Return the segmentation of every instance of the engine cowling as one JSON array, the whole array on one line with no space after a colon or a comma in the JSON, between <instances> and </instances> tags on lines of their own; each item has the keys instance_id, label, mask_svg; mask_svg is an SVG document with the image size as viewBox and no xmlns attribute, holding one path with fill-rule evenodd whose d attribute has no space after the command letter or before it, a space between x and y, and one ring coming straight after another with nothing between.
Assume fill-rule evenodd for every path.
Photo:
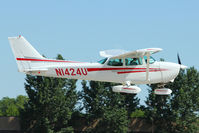
<instances>
[{"instance_id":1,"label":"engine cowling","mask_svg":"<svg viewBox=\"0 0 199 133\"><path fill-rule=\"evenodd\" d=\"M127 86L120 85L116 86L113 86L112 88L113 92L118 92L125 93L136 94L140 92L141 90L139 87L135 86Z\"/></svg>"},{"instance_id":2,"label":"engine cowling","mask_svg":"<svg viewBox=\"0 0 199 133\"><path fill-rule=\"evenodd\" d=\"M170 95L172 92L172 90L168 88L163 88L159 89L155 89L154 93L157 95Z\"/></svg>"}]
</instances>

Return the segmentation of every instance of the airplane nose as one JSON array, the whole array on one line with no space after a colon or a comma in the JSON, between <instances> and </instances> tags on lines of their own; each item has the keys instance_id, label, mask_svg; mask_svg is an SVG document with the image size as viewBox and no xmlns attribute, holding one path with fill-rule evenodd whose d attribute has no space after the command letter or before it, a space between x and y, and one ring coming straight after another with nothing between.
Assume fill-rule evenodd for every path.
<instances>
[{"instance_id":1,"label":"airplane nose","mask_svg":"<svg viewBox=\"0 0 199 133\"><path fill-rule=\"evenodd\" d=\"M176 78L179 73L180 69L186 68L186 66L175 63L167 62L161 62L160 65L161 68L167 68L167 71L161 71L162 77L163 82L166 83L170 81L172 81Z\"/></svg>"},{"instance_id":2,"label":"airplane nose","mask_svg":"<svg viewBox=\"0 0 199 133\"><path fill-rule=\"evenodd\" d=\"M184 70L188 67L184 65L180 65L180 67L183 71Z\"/></svg>"}]
</instances>

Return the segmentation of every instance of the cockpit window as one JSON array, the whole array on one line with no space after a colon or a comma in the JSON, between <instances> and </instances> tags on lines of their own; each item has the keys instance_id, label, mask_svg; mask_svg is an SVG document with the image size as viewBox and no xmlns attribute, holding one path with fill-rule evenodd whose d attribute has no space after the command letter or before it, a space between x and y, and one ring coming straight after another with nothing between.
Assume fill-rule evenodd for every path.
<instances>
[{"instance_id":1,"label":"cockpit window","mask_svg":"<svg viewBox=\"0 0 199 133\"><path fill-rule=\"evenodd\" d=\"M142 65L143 63L142 62L142 58L126 58L125 61L126 66L137 65Z\"/></svg>"},{"instance_id":2,"label":"cockpit window","mask_svg":"<svg viewBox=\"0 0 199 133\"><path fill-rule=\"evenodd\" d=\"M112 66L123 66L123 60L121 59L110 59L107 65Z\"/></svg>"},{"instance_id":3,"label":"cockpit window","mask_svg":"<svg viewBox=\"0 0 199 133\"><path fill-rule=\"evenodd\" d=\"M150 55L149 64L153 64L156 60L151 56ZM144 59L147 64L147 56L144 56Z\"/></svg>"},{"instance_id":4,"label":"cockpit window","mask_svg":"<svg viewBox=\"0 0 199 133\"><path fill-rule=\"evenodd\" d=\"M105 58L99 61L98 62L98 63L103 64L107 61L108 58Z\"/></svg>"}]
</instances>

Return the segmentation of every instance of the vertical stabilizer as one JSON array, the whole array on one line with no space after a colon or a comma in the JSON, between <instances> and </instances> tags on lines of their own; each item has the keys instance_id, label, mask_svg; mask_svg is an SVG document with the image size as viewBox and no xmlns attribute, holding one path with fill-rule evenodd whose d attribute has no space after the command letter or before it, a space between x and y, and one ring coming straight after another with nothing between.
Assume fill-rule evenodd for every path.
<instances>
[{"instance_id":1,"label":"vertical stabilizer","mask_svg":"<svg viewBox=\"0 0 199 133\"><path fill-rule=\"evenodd\" d=\"M19 72L25 72L26 69L31 69L30 62L28 61L22 61L20 60L29 58L34 59L44 59L44 57L39 54L36 49L32 47L32 45L22 36L18 36L20 37L8 37L8 39L10 43L13 53L17 62Z\"/></svg>"}]
</instances>

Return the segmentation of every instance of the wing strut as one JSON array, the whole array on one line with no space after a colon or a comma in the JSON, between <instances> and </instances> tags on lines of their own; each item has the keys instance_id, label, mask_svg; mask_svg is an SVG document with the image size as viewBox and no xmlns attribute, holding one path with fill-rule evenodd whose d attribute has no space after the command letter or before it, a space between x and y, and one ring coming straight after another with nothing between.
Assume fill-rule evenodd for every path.
<instances>
[{"instance_id":1,"label":"wing strut","mask_svg":"<svg viewBox=\"0 0 199 133\"><path fill-rule=\"evenodd\" d=\"M147 55L147 60L146 73L146 81L149 81L149 66L150 56L150 52L147 52L146 57Z\"/></svg>"}]
</instances>

